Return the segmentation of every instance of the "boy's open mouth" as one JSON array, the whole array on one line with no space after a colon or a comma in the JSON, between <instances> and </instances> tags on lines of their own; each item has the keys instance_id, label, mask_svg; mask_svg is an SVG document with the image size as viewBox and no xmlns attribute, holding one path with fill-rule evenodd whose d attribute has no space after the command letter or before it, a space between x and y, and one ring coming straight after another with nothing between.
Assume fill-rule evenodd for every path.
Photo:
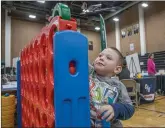
<instances>
[{"instance_id":1,"label":"boy's open mouth","mask_svg":"<svg viewBox=\"0 0 165 128\"><path fill-rule=\"evenodd\" d=\"M96 64L104 66L105 65L100 62L97 62Z\"/></svg>"}]
</instances>

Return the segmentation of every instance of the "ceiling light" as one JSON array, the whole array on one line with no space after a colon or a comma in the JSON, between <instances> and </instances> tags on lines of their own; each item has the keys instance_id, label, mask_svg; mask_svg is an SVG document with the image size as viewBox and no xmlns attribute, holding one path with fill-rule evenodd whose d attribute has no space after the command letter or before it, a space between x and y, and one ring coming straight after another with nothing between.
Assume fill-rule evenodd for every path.
<instances>
[{"instance_id":1,"label":"ceiling light","mask_svg":"<svg viewBox=\"0 0 165 128\"><path fill-rule=\"evenodd\" d=\"M100 27L95 27L95 30L100 30Z\"/></svg>"},{"instance_id":2,"label":"ceiling light","mask_svg":"<svg viewBox=\"0 0 165 128\"><path fill-rule=\"evenodd\" d=\"M94 5L90 5L96 7L101 7L102 4L98 4Z\"/></svg>"},{"instance_id":3,"label":"ceiling light","mask_svg":"<svg viewBox=\"0 0 165 128\"><path fill-rule=\"evenodd\" d=\"M148 7L148 4L146 3L142 3L142 7Z\"/></svg>"},{"instance_id":4,"label":"ceiling light","mask_svg":"<svg viewBox=\"0 0 165 128\"><path fill-rule=\"evenodd\" d=\"M88 8L87 10L83 9L83 12L89 12Z\"/></svg>"},{"instance_id":5,"label":"ceiling light","mask_svg":"<svg viewBox=\"0 0 165 128\"><path fill-rule=\"evenodd\" d=\"M37 17L34 15L29 15L29 18L35 19Z\"/></svg>"},{"instance_id":6,"label":"ceiling light","mask_svg":"<svg viewBox=\"0 0 165 128\"><path fill-rule=\"evenodd\" d=\"M114 18L112 19L116 22L120 20L118 18Z\"/></svg>"},{"instance_id":7,"label":"ceiling light","mask_svg":"<svg viewBox=\"0 0 165 128\"><path fill-rule=\"evenodd\" d=\"M38 1L36 2L45 3L45 1L44 1Z\"/></svg>"},{"instance_id":8,"label":"ceiling light","mask_svg":"<svg viewBox=\"0 0 165 128\"><path fill-rule=\"evenodd\" d=\"M86 11L87 12L89 12L88 8Z\"/></svg>"}]
</instances>

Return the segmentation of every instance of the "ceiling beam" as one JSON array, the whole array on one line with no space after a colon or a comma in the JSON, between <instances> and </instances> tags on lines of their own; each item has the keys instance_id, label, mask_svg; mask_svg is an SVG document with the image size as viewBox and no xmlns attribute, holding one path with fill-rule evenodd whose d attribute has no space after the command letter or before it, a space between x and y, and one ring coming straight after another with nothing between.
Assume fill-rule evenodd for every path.
<instances>
[{"instance_id":1,"label":"ceiling beam","mask_svg":"<svg viewBox=\"0 0 165 128\"><path fill-rule=\"evenodd\" d=\"M104 19L105 20L107 20L112 17L116 15L129 8L133 6L134 5L138 4L140 1L133 1L132 3L126 6L119 10L114 13L111 13L105 16Z\"/></svg>"},{"instance_id":2,"label":"ceiling beam","mask_svg":"<svg viewBox=\"0 0 165 128\"><path fill-rule=\"evenodd\" d=\"M15 9L13 12L17 11L22 12L29 14L35 14L39 15L43 17L45 17L47 13L43 11L40 11L36 10L38 11L31 9L20 7L16 7L16 11Z\"/></svg>"},{"instance_id":3,"label":"ceiling beam","mask_svg":"<svg viewBox=\"0 0 165 128\"><path fill-rule=\"evenodd\" d=\"M99 16L99 13L107 11L111 11L112 8L101 8L101 9L87 12L86 13L84 12L79 15L89 15L98 14Z\"/></svg>"},{"instance_id":4,"label":"ceiling beam","mask_svg":"<svg viewBox=\"0 0 165 128\"><path fill-rule=\"evenodd\" d=\"M87 19L90 21L94 21L99 22L100 20L100 18L93 16L92 16Z\"/></svg>"},{"instance_id":5,"label":"ceiling beam","mask_svg":"<svg viewBox=\"0 0 165 128\"><path fill-rule=\"evenodd\" d=\"M16 3L12 4L17 7L19 6L20 7L31 9L42 11L47 12L47 13L51 11L50 10L42 7L37 6L33 6L26 4L22 4L14 2Z\"/></svg>"}]
</instances>

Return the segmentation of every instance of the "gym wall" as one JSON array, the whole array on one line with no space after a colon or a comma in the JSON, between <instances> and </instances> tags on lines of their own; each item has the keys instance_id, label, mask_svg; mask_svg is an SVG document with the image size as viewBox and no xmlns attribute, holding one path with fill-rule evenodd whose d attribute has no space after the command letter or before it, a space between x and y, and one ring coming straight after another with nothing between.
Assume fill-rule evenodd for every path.
<instances>
[{"instance_id":1,"label":"gym wall","mask_svg":"<svg viewBox=\"0 0 165 128\"><path fill-rule=\"evenodd\" d=\"M45 24L44 24L33 22L12 18L11 21L11 61L12 63L12 58L19 56L19 53L22 48L28 43L32 40L31 39L37 35ZM82 33L87 36L89 41L93 41L93 50L89 50L89 60L92 62L98 55L100 51L100 33L92 31L82 30L81 29L81 33ZM2 24L1 32L2 30L1 37L2 37L1 42L2 43L1 48L1 53L2 57L1 60L5 60L5 12L4 9L1 16L4 17L0 19L2 19L1 26Z\"/></svg>"},{"instance_id":2,"label":"gym wall","mask_svg":"<svg viewBox=\"0 0 165 128\"><path fill-rule=\"evenodd\" d=\"M124 38L123 39L120 35L121 52L124 54L122 55L126 55L127 52L131 54L132 53L137 52L140 53L140 34L138 33L139 34L134 34L131 36L127 36ZM125 10L125 12L121 14L119 18L120 20L119 24L120 28L120 30L121 30L128 27L133 25L139 23L138 12L138 5L136 5L132 7L127 10ZM130 50L130 44L133 43L134 45L134 51L132 52Z\"/></svg>"},{"instance_id":3,"label":"gym wall","mask_svg":"<svg viewBox=\"0 0 165 128\"><path fill-rule=\"evenodd\" d=\"M22 48L24 48L26 44L28 44L31 40L33 38L37 35L45 24L38 23L34 22L25 21L23 20L19 20L12 18L11 25L11 34L12 32L11 37L11 58L13 58L19 56L19 54Z\"/></svg>"},{"instance_id":4,"label":"gym wall","mask_svg":"<svg viewBox=\"0 0 165 128\"><path fill-rule=\"evenodd\" d=\"M110 47L116 47L116 43L115 30L115 24L111 19L111 22L110 20L108 24L106 24L107 41L107 46Z\"/></svg>"},{"instance_id":5,"label":"gym wall","mask_svg":"<svg viewBox=\"0 0 165 128\"><path fill-rule=\"evenodd\" d=\"M144 8L144 14L145 26L146 40L146 44L147 52L164 51L165 49L165 2L161 1L157 1L159 2L148 2L149 5L148 8ZM126 10L122 13L119 16L120 21L119 22L120 30L124 28L128 27L137 23L139 23L139 21L138 6L136 5ZM121 53L122 51L123 55L126 55L126 52L132 53L133 53L137 52L140 53L140 34L136 34L128 37L122 38L120 36L121 49ZM107 35L108 43L113 44L112 42L115 40L115 29L112 29L116 26L114 25L116 24L112 23L112 18L110 21L106 22L106 26L109 26L107 33ZM130 43L134 43L135 49L133 52L130 51Z\"/></svg>"},{"instance_id":6,"label":"gym wall","mask_svg":"<svg viewBox=\"0 0 165 128\"><path fill-rule=\"evenodd\" d=\"M149 2L149 5L144 14L145 18L146 40L146 44L147 52L148 52L165 51L165 1L161 1L157 2Z\"/></svg>"},{"instance_id":7,"label":"gym wall","mask_svg":"<svg viewBox=\"0 0 165 128\"><path fill-rule=\"evenodd\" d=\"M11 49L8 50L11 50L11 63L13 58L18 56L21 49L37 34L41 29L44 25L44 24L32 22L11 18ZM1 60L5 60L5 11L3 8L1 14Z\"/></svg>"},{"instance_id":8,"label":"gym wall","mask_svg":"<svg viewBox=\"0 0 165 128\"><path fill-rule=\"evenodd\" d=\"M83 32L84 36L85 34L88 39L88 41L92 41L93 43L93 50L88 50L89 59L91 63L95 60L99 53L100 53L101 45L100 41L101 41L100 37L100 33L92 31L82 30L81 31L82 34Z\"/></svg>"},{"instance_id":9,"label":"gym wall","mask_svg":"<svg viewBox=\"0 0 165 128\"><path fill-rule=\"evenodd\" d=\"M137 23L138 23L138 6L136 5L126 10L122 13L119 16L118 14L119 19L119 23L120 31L121 33L121 30ZM135 49L134 53L135 52L139 52L140 54L140 38L139 34L135 34L137 35L128 36L130 37L126 36L127 37L123 38L120 36L120 45L121 51L123 55L126 55L127 51L129 53L133 53L131 52L130 51L130 44L133 43L134 43ZM107 35L108 43L112 45L112 46L116 46L116 42L115 29L115 21L114 23L113 19L111 19L105 23L107 24L105 25L109 26L109 28L107 32Z\"/></svg>"},{"instance_id":10,"label":"gym wall","mask_svg":"<svg viewBox=\"0 0 165 128\"><path fill-rule=\"evenodd\" d=\"M11 37L11 58L13 58L19 56L19 54L22 48L24 48L26 44L28 44L31 40L33 38L37 35L45 24L38 23L32 22L21 20L13 19L12 17L11 26L11 34L12 32Z\"/></svg>"},{"instance_id":11,"label":"gym wall","mask_svg":"<svg viewBox=\"0 0 165 128\"><path fill-rule=\"evenodd\" d=\"M147 52L150 52L161 51L165 50L165 2L161 1L157 2L148 2L149 6L147 6L149 7L144 9L145 24L146 38L146 44ZM18 19L12 19L11 28L11 33L12 31L11 37L11 56L12 58L18 56L20 51L25 45L27 43L39 32L44 25L44 24L37 23L33 22L17 20ZM120 29L127 27L139 22L138 13L138 9L137 5L135 5L122 13L119 15L120 21ZM95 59L100 51L100 33L91 31L83 30L80 31L87 36L89 41L93 41L93 50L89 50L89 58L91 62ZM137 52L140 53L140 36L138 33L137 35L133 35L129 37L124 38L120 38L121 44L121 51L125 56L126 52L132 53L129 48L130 48L130 43L134 43L135 47L135 51L133 52ZM112 47L111 46L115 47L116 45L115 28L115 24L114 22L111 18L106 25L107 35L108 47ZM3 8L2 7L1 14L1 60L5 60L5 12Z\"/></svg>"}]
</instances>

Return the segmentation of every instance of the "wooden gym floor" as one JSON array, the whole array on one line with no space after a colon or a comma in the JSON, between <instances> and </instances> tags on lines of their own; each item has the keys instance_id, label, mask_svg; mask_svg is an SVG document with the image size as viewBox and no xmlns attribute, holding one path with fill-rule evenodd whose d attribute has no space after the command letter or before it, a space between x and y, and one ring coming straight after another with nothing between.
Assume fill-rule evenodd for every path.
<instances>
[{"instance_id":1,"label":"wooden gym floor","mask_svg":"<svg viewBox=\"0 0 165 128\"><path fill-rule=\"evenodd\" d=\"M165 96L158 96L154 99L156 100L152 103L140 105L138 109L137 108L132 118L128 120L124 121L122 121L124 127L165 127Z\"/></svg>"}]
</instances>

